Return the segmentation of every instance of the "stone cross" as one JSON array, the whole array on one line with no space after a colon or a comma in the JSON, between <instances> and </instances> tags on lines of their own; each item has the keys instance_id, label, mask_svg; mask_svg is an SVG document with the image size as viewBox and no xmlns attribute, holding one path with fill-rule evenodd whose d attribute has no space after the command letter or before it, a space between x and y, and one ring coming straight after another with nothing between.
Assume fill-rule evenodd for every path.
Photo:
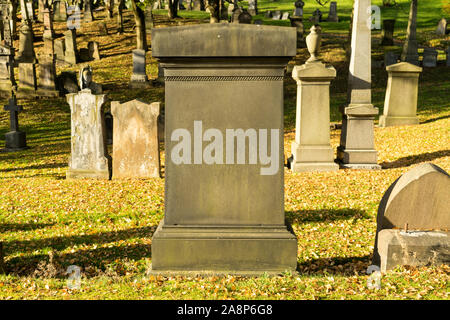
<instances>
[{"instance_id":1,"label":"stone cross","mask_svg":"<svg viewBox=\"0 0 450 320\"><path fill-rule=\"evenodd\" d=\"M17 101L15 96L13 93L12 98L9 99L9 104L4 106L4 110L10 112L10 132L19 131L18 114L19 112L23 111L23 106L19 105L17 105Z\"/></svg>"},{"instance_id":2,"label":"stone cross","mask_svg":"<svg viewBox=\"0 0 450 320\"><path fill-rule=\"evenodd\" d=\"M295 8L294 12L294 16L296 17L303 17L303 12L304 2L301 0L299 0L294 3Z\"/></svg>"},{"instance_id":3,"label":"stone cross","mask_svg":"<svg viewBox=\"0 0 450 320\"><path fill-rule=\"evenodd\" d=\"M417 65L419 65L418 45L417 41L416 32L417 6L417 0L412 0L411 2L410 11L407 30L407 37L403 47L401 58L402 61L411 63Z\"/></svg>"},{"instance_id":4,"label":"stone cross","mask_svg":"<svg viewBox=\"0 0 450 320\"><path fill-rule=\"evenodd\" d=\"M374 118L378 113L378 109L373 106L371 102L371 32L370 27L367 23L370 15L371 0L355 0L354 5L354 13L352 29L351 48L348 82L348 105L342 110L343 116L340 146L338 147L337 160L341 166L345 168L364 169L382 169L377 163L377 154L374 144Z\"/></svg>"}]
</instances>

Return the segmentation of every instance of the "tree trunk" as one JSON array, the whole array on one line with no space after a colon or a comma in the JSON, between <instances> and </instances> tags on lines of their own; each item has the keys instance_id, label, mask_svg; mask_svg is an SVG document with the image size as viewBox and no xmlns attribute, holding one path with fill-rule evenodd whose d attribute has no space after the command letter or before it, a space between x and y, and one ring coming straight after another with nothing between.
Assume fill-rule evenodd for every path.
<instances>
[{"instance_id":1,"label":"tree trunk","mask_svg":"<svg viewBox=\"0 0 450 320\"><path fill-rule=\"evenodd\" d=\"M11 31L12 39L16 39L18 38L17 29L17 14L19 2L16 0L12 0L11 3L11 18L12 16Z\"/></svg>"},{"instance_id":2,"label":"tree trunk","mask_svg":"<svg viewBox=\"0 0 450 320\"><path fill-rule=\"evenodd\" d=\"M124 4L125 6L124 0L118 0L117 10L118 12L117 17L118 29L118 33L121 34L124 32L123 19L123 14Z\"/></svg>"},{"instance_id":3,"label":"tree trunk","mask_svg":"<svg viewBox=\"0 0 450 320\"><path fill-rule=\"evenodd\" d=\"M145 15L142 9L139 8L136 4L135 0L132 0L131 3L132 10L134 15L136 27L137 45L137 49L141 49L147 51L146 31L145 28Z\"/></svg>"},{"instance_id":4,"label":"tree trunk","mask_svg":"<svg viewBox=\"0 0 450 320\"><path fill-rule=\"evenodd\" d=\"M168 14L169 19L179 18L178 17L178 1L180 0L168 0L169 7Z\"/></svg>"}]
</instances>

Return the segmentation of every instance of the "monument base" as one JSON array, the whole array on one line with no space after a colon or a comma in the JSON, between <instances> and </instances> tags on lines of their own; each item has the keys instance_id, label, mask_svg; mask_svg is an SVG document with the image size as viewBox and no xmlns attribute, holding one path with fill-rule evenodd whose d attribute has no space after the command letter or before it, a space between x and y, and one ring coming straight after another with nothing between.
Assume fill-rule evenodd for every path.
<instances>
[{"instance_id":1,"label":"monument base","mask_svg":"<svg viewBox=\"0 0 450 320\"><path fill-rule=\"evenodd\" d=\"M381 166L377 164L377 150L359 150L345 149L340 146L337 149L337 162L341 168L354 169L373 170L377 170L381 169Z\"/></svg>"},{"instance_id":2,"label":"monument base","mask_svg":"<svg viewBox=\"0 0 450 320\"><path fill-rule=\"evenodd\" d=\"M152 265L151 274L160 275L222 275L233 274L237 275L252 276L266 274L280 274L286 271L295 272L297 265L297 238L284 226L191 226L165 225L162 220L152 238Z\"/></svg>"},{"instance_id":3,"label":"monument base","mask_svg":"<svg viewBox=\"0 0 450 320\"><path fill-rule=\"evenodd\" d=\"M417 117L399 117L385 116L383 115L379 117L379 127L399 126L404 125L415 125L419 124L419 121Z\"/></svg>"},{"instance_id":4,"label":"monument base","mask_svg":"<svg viewBox=\"0 0 450 320\"><path fill-rule=\"evenodd\" d=\"M426 231L413 231L405 232L400 230L386 229L379 232L378 237L377 246L381 264L380 266L381 272L385 272L399 265L420 266L438 265L445 264L450 265L450 232Z\"/></svg>"},{"instance_id":5,"label":"monument base","mask_svg":"<svg viewBox=\"0 0 450 320\"><path fill-rule=\"evenodd\" d=\"M109 170L100 171L98 170L91 170L73 169L69 168L66 173L66 179L68 180L83 179L100 179L109 180L110 178L110 174Z\"/></svg>"},{"instance_id":6,"label":"monument base","mask_svg":"<svg viewBox=\"0 0 450 320\"><path fill-rule=\"evenodd\" d=\"M133 89L148 88L152 86L151 82L148 79L147 75L142 75L132 74L131 79L129 83L129 87Z\"/></svg>"},{"instance_id":7,"label":"monument base","mask_svg":"<svg viewBox=\"0 0 450 320\"><path fill-rule=\"evenodd\" d=\"M17 89L16 97L20 99L34 99L36 96L36 90L29 88L21 88L19 87L18 91Z\"/></svg>"},{"instance_id":8,"label":"monument base","mask_svg":"<svg viewBox=\"0 0 450 320\"><path fill-rule=\"evenodd\" d=\"M291 148L293 152L292 156L288 160L289 168L294 172L322 171L335 171L339 169L339 166L333 161L334 155L333 150L330 146L324 145L307 145L305 146L299 145L295 142L293 142Z\"/></svg>"},{"instance_id":9,"label":"monument base","mask_svg":"<svg viewBox=\"0 0 450 320\"><path fill-rule=\"evenodd\" d=\"M28 149L26 142L26 134L25 132L17 131L12 131L5 134L5 147L4 151L9 152L21 151L22 150Z\"/></svg>"}]
</instances>

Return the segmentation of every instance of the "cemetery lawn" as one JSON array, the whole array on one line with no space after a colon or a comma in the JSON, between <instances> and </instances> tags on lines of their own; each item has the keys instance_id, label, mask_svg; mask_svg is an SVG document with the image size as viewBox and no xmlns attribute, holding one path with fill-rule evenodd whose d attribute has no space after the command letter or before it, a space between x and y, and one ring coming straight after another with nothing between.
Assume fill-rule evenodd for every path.
<instances>
[{"instance_id":1,"label":"cemetery lawn","mask_svg":"<svg viewBox=\"0 0 450 320\"><path fill-rule=\"evenodd\" d=\"M298 239L298 273L272 277L247 278L235 277L190 278L182 277L167 278L147 276L146 272L151 264L151 238L164 213L164 179L109 181L66 181L65 176L70 149L70 109L64 98L45 100L19 100L25 110L20 116L20 128L26 132L30 150L14 153L0 153L0 239L3 243L8 275L0 276L0 299L449 299L450 267L397 268L382 277L380 290L368 290L366 269L370 264L374 243L378 203L386 190L400 175L423 162L432 162L450 173L450 68L445 67L443 50L450 43L450 37L439 38L433 32L442 14L440 1L427 1L419 4L418 35L421 46L436 46L439 51L439 67L432 69L425 69L420 78L418 113L421 125L384 128L375 128L376 147L383 171L359 171L341 170L337 172L292 174L285 168L285 206L286 216ZM96 22L82 26L78 39L79 48L87 47L87 41L99 41L102 60L89 63L94 68L94 81L101 83L110 99L123 102L138 98L149 102L164 101L164 87L156 87L146 90L131 90L127 87L131 74L131 51L135 45L132 15L126 12L126 33L117 36L115 19L108 23L111 35L99 37ZM347 69L344 47L347 36L351 1L338 1L338 9L342 22L338 24L323 23L324 35L321 58L336 67L338 75L331 88L331 121L340 122L339 106L345 103ZM290 145L294 138L296 83L287 75L285 82L285 158L290 157ZM373 68L373 103L382 112L387 76L383 68ZM181 12L182 18L169 22L163 15L155 15L157 26L205 22L203 13ZM69 265L81 266L83 276L80 290L68 290L66 270ZM397 11L396 46L390 49L399 51L405 35L408 10ZM266 1L260 3L262 18L266 9L292 10L292 0ZM4 134L9 130L9 113L0 111L0 145L4 147ZM373 52L374 59L381 60L385 50L378 46L381 34L375 30ZM148 73L154 79L157 73L157 63L148 52ZM332 148L338 147L340 130L331 130ZM300 49L294 63L301 64L307 59L306 49ZM307 18L316 7L308 0L304 12ZM65 25L55 22L56 34L62 34ZM42 25L37 24L34 31L38 39L42 34ZM58 67L58 73L64 70L78 71L78 67ZM407 7L406 0L398 0L402 8ZM37 40L37 51L42 50L42 41ZM395 14L390 10L382 13L387 16ZM161 159L164 164L164 151L161 145ZM98 12L96 17L103 17L105 12ZM323 10L325 18L328 8Z\"/></svg>"}]
</instances>

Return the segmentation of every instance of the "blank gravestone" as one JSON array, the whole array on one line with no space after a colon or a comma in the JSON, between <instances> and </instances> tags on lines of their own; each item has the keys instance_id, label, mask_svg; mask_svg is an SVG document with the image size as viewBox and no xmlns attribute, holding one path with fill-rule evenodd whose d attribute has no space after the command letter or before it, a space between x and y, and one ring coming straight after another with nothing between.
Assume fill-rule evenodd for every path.
<instances>
[{"instance_id":1,"label":"blank gravestone","mask_svg":"<svg viewBox=\"0 0 450 320\"><path fill-rule=\"evenodd\" d=\"M438 53L436 49L432 48L425 48L423 54L423 67L436 67L437 65L437 59Z\"/></svg>"},{"instance_id":2,"label":"blank gravestone","mask_svg":"<svg viewBox=\"0 0 450 320\"><path fill-rule=\"evenodd\" d=\"M377 217L377 232L373 260L373 264L380 266L382 273L399 265L423 266L428 265L450 264L450 177L446 172L434 164L427 163L418 166L405 173L390 186L381 200Z\"/></svg>"},{"instance_id":3,"label":"blank gravestone","mask_svg":"<svg viewBox=\"0 0 450 320\"><path fill-rule=\"evenodd\" d=\"M441 36L445 36L447 32L447 20L444 18L442 18L439 22L436 30L436 34Z\"/></svg>"},{"instance_id":4,"label":"blank gravestone","mask_svg":"<svg viewBox=\"0 0 450 320\"><path fill-rule=\"evenodd\" d=\"M285 224L284 204L283 153L283 83L285 66L296 53L296 32L294 28L228 24L213 24L206 27L202 25L153 29L152 34L152 55L159 59L164 68L165 84L165 145L166 149L165 168L165 216L152 239L152 270L153 274L190 273L247 274L279 273L287 270L294 271L297 265L297 241Z\"/></svg>"},{"instance_id":5,"label":"blank gravestone","mask_svg":"<svg viewBox=\"0 0 450 320\"><path fill-rule=\"evenodd\" d=\"M113 127L113 178L145 178L160 177L159 143L158 140L158 119L160 112L160 102L148 104L139 100L134 100L121 104L115 101L111 103L111 112L114 118Z\"/></svg>"}]
</instances>

